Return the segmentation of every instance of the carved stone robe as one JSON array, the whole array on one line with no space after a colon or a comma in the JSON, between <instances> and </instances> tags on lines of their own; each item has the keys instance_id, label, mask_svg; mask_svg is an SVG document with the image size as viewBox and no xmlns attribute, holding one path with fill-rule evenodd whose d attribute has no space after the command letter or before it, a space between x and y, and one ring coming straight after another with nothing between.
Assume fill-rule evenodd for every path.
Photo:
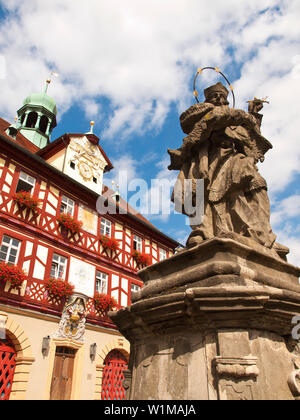
<instances>
[{"instance_id":1,"label":"carved stone robe","mask_svg":"<svg viewBox=\"0 0 300 420\"><path fill-rule=\"evenodd\" d=\"M189 238L208 239L217 236L226 236L226 232L234 232L254 239L261 244L269 248L274 244L276 237L272 231L270 224L270 208L266 183L259 173L256 164L259 159L263 159L264 152L272 147L269 142L260 135L260 130L254 117L242 110L233 110L226 106L214 107L210 104L207 113L207 104L199 104L197 110L201 116L200 120L195 123L195 117L190 127L185 126L185 130L190 130L189 135L184 139L183 146L176 151L168 151L171 155L171 165L169 169L180 169L178 180L182 185L182 189L184 193L184 179L191 179L194 187L196 179L205 179L205 185L204 203L205 211L201 225L191 226L193 230ZM200 108L204 105L206 113ZM233 125L239 123L244 125ZM196 190L192 188L195 195Z\"/></svg>"}]
</instances>

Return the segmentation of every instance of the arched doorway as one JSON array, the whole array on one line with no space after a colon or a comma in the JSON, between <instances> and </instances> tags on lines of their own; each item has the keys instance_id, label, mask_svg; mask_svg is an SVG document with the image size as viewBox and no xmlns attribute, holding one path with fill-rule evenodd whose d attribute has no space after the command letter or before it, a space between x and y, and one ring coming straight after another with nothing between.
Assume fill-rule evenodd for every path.
<instances>
[{"instance_id":1,"label":"arched doorway","mask_svg":"<svg viewBox=\"0 0 300 420\"><path fill-rule=\"evenodd\" d=\"M16 353L15 349L13 345L9 339L0 339L0 400L9 400L10 394L11 392L16 365L15 359L16 357Z\"/></svg>"},{"instance_id":2,"label":"arched doorway","mask_svg":"<svg viewBox=\"0 0 300 420\"><path fill-rule=\"evenodd\" d=\"M128 368L128 363L126 358L120 351L115 349L109 352L104 361L103 377L102 381L101 398L103 400L121 400L125 399L125 392L122 383L124 378L123 371Z\"/></svg>"}]
</instances>

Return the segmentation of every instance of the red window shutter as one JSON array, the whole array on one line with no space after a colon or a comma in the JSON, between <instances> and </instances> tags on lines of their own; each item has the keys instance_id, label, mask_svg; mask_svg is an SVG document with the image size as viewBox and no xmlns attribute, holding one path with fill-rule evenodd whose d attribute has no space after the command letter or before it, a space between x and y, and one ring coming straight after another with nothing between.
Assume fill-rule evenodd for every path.
<instances>
[{"instance_id":1,"label":"red window shutter","mask_svg":"<svg viewBox=\"0 0 300 420\"><path fill-rule=\"evenodd\" d=\"M116 350L112 350L107 356L104 362L104 368L103 372L102 385L101 396L102 400L125 400L125 392L122 384L124 377L123 372L128 366L127 361L125 357L120 351Z\"/></svg>"},{"instance_id":2,"label":"red window shutter","mask_svg":"<svg viewBox=\"0 0 300 420\"><path fill-rule=\"evenodd\" d=\"M7 340L0 339L0 400L9 400L11 390L16 366L15 360L16 356L16 352L12 344Z\"/></svg>"}]
</instances>

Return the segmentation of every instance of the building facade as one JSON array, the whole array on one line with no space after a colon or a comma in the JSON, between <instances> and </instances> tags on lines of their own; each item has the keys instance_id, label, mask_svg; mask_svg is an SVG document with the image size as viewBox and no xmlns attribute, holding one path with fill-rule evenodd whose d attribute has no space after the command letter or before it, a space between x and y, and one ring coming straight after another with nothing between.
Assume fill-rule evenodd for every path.
<instances>
[{"instance_id":1,"label":"building facade","mask_svg":"<svg viewBox=\"0 0 300 420\"><path fill-rule=\"evenodd\" d=\"M26 278L18 288L8 280L0 279L0 400L11 399L72 399L123 399L122 372L127 365L129 354L129 343L121 335L104 310L97 308L94 297L100 294L114 298L118 308L130 305L132 293L143 286L136 272L144 266L133 254L140 253L152 264L171 256L179 244L159 231L141 215L135 213L119 195L103 185L103 176L113 167L92 130L86 134L65 134L51 143L50 134L56 123L56 106L45 90L43 94L30 94L18 112L18 121L11 125L0 118L0 264L6 267L17 266L25 272ZM67 299L51 292L47 286L53 278L74 285L73 293ZM25 192L40 203L37 209L17 201L16 195ZM59 221L62 214L82 223L78 230L68 229ZM105 208L115 207L115 214L99 214L99 199ZM118 243L116 249L111 249L100 240L106 237Z\"/></svg>"}]
</instances>

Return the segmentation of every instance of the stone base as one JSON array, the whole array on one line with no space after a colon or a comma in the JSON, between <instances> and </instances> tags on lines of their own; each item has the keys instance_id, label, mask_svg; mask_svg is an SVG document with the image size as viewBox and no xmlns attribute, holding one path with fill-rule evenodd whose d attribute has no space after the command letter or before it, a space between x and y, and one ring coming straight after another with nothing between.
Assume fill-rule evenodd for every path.
<instances>
[{"instance_id":1,"label":"stone base","mask_svg":"<svg viewBox=\"0 0 300 420\"><path fill-rule=\"evenodd\" d=\"M300 396L298 380L300 364L300 355L287 349L286 340L291 334L293 316L300 314L300 302L299 269L289 264L260 245L253 247L226 238L217 238L202 243L194 248L185 250L168 259L143 270L138 274L146 285L134 296L132 306L110 314L122 333L131 342L131 354L130 369L132 373L131 385L127 391L127 398L134 400L148 399L165 400L256 399L293 399Z\"/></svg>"}]
</instances>

